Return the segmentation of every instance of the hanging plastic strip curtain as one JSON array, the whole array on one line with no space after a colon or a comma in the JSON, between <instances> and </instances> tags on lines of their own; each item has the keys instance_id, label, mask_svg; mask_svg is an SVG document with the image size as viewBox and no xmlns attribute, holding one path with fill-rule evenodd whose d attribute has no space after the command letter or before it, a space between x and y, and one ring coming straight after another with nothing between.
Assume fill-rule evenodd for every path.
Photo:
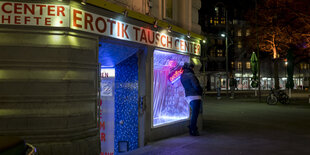
<instances>
[{"instance_id":1,"label":"hanging plastic strip curtain","mask_svg":"<svg viewBox=\"0 0 310 155\"><path fill-rule=\"evenodd\" d=\"M154 55L153 86L153 126L155 127L157 126L175 122L180 120L189 119L189 107L185 99L184 89L181 83L179 78L180 74L176 74L181 71L180 70L184 63L185 62L189 62L189 56L176 54L157 50L155 50ZM171 77L174 77L174 80L171 80Z\"/></svg>"}]
</instances>

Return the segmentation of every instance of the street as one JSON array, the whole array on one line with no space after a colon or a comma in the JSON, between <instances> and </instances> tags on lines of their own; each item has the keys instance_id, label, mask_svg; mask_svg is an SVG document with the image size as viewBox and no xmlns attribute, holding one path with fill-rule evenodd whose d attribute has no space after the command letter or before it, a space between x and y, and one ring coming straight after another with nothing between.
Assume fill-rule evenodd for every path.
<instances>
[{"instance_id":1,"label":"street","mask_svg":"<svg viewBox=\"0 0 310 155\"><path fill-rule=\"evenodd\" d=\"M184 155L189 154L198 155L202 154L211 155L233 155L237 154L256 155L262 154L263 155L306 155L310 154L310 106L307 99L299 100L295 103L288 105L268 105L265 103L258 103L258 99L252 98L238 98L233 100L225 98L218 100L214 97L206 97L203 108L204 128L199 137L192 137L187 134L180 136L155 142L137 150L131 152L126 154L175 154Z\"/></svg>"}]
</instances>

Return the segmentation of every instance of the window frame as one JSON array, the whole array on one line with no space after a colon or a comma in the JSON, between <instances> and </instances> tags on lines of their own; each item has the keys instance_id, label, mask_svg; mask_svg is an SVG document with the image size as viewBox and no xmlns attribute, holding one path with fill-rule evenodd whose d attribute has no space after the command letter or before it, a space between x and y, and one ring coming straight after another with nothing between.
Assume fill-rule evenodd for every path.
<instances>
[{"instance_id":1,"label":"window frame","mask_svg":"<svg viewBox=\"0 0 310 155\"><path fill-rule=\"evenodd\" d=\"M162 0L162 4L163 8L162 6L163 10L163 19L168 20L172 20L173 18L173 0ZM168 17L167 14L167 9L166 5L167 7L166 3L167 1L171 1L171 17Z\"/></svg>"}]
</instances>

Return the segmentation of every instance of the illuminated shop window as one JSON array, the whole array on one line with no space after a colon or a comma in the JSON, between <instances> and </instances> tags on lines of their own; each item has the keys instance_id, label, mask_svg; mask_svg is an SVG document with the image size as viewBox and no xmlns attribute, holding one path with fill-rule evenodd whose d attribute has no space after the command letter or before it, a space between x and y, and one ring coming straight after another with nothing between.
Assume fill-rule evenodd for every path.
<instances>
[{"instance_id":1,"label":"illuminated shop window","mask_svg":"<svg viewBox=\"0 0 310 155\"><path fill-rule=\"evenodd\" d=\"M185 94L184 89L180 81L180 76L183 72L182 67L185 62L189 62L189 56L181 55L167 52L163 51L156 50L154 51L153 68L153 116L153 127L161 126L182 120L185 120L189 118L189 106L185 99Z\"/></svg>"}]
</instances>

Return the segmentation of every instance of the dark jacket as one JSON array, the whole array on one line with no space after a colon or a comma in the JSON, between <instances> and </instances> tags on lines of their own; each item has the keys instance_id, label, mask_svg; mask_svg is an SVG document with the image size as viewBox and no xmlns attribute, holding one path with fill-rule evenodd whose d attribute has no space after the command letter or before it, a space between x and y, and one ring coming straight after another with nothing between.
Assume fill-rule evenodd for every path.
<instances>
[{"instance_id":1,"label":"dark jacket","mask_svg":"<svg viewBox=\"0 0 310 155\"><path fill-rule=\"evenodd\" d=\"M181 76L181 82L185 90L185 96L201 96L202 94L202 89L197 78L194 74L194 72L190 69L184 69L184 71L182 75Z\"/></svg>"}]
</instances>

